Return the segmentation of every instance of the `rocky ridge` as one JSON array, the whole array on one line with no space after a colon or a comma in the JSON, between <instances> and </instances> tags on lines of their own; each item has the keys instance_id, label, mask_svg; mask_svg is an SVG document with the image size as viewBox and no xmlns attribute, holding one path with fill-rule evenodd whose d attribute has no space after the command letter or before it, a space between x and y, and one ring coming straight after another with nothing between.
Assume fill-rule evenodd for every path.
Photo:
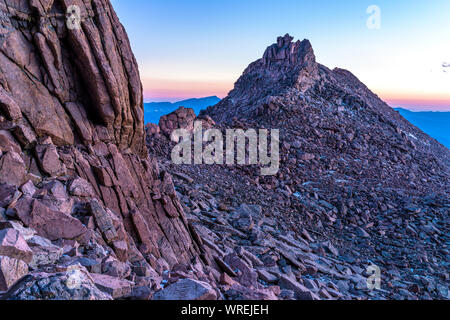
<instances>
[{"instance_id":1,"label":"rocky ridge","mask_svg":"<svg viewBox=\"0 0 450 320\"><path fill-rule=\"evenodd\" d=\"M448 299L448 214L450 206L449 195L449 150L410 124L375 95L350 72L342 69L330 70L316 62L312 48L307 40L294 43L288 34L268 48L262 59L250 64L227 97L214 106L201 113L200 117L211 116L219 130L259 128L280 129L281 167L277 176L261 177L258 166L173 165L169 154L173 146L166 135L147 130L150 153L157 156L161 166L174 176L174 184L190 221L209 251L223 260L220 264L226 274L222 277L220 289L226 299L337 299ZM369 265L379 267L381 274L381 290L370 290L367 286Z\"/></svg>"}]
</instances>

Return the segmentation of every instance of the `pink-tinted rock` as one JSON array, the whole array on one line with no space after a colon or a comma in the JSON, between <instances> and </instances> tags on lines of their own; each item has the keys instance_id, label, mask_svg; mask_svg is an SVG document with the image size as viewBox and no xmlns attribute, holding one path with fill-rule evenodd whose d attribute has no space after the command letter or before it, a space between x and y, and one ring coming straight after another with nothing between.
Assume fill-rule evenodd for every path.
<instances>
[{"instance_id":1,"label":"pink-tinted rock","mask_svg":"<svg viewBox=\"0 0 450 320\"><path fill-rule=\"evenodd\" d=\"M237 278L240 284L246 287L251 288L256 286L257 282L258 276L251 266L242 259L238 257L235 253L231 253L224 258L224 261L234 270L239 270L237 273Z\"/></svg>"},{"instance_id":2,"label":"pink-tinted rock","mask_svg":"<svg viewBox=\"0 0 450 320\"><path fill-rule=\"evenodd\" d=\"M128 261L129 256L128 253L128 245L126 241L121 240L118 241L114 241L112 245L113 248L115 253L116 253L118 259L123 262Z\"/></svg>"},{"instance_id":3,"label":"pink-tinted rock","mask_svg":"<svg viewBox=\"0 0 450 320\"><path fill-rule=\"evenodd\" d=\"M93 168L96 176L99 180L100 184L107 187L111 187L114 185L113 180L109 174L107 168L97 166Z\"/></svg>"},{"instance_id":4,"label":"pink-tinted rock","mask_svg":"<svg viewBox=\"0 0 450 320\"><path fill-rule=\"evenodd\" d=\"M17 186L20 186L24 182L26 171L26 167L24 162L20 155L13 151L8 152L0 158L0 183L5 183Z\"/></svg>"},{"instance_id":5,"label":"pink-tinted rock","mask_svg":"<svg viewBox=\"0 0 450 320\"><path fill-rule=\"evenodd\" d=\"M147 134L151 136L155 134L159 134L160 132L160 128L157 124L149 123L145 126Z\"/></svg>"},{"instance_id":6,"label":"pink-tinted rock","mask_svg":"<svg viewBox=\"0 0 450 320\"><path fill-rule=\"evenodd\" d=\"M15 197L16 192L17 188L15 186L7 184L0 184L0 207L5 207L9 206Z\"/></svg>"},{"instance_id":7,"label":"pink-tinted rock","mask_svg":"<svg viewBox=\"0 0 450 320\"><path fill-rule=\"evenodd\" d=\"M113 218L110 213L105 210L98 202L97 200L92 200L90 203L90 208L92 213L95 218L96 223L98 227L108 242L112 242L118 240L119 236L115 227L114 224Z\"/></svg>"},{"instance_id":8,"label":"pink-tinted rock","mask_svg":"<svg viewBox=\"0 0 450 320\"><path fill-rule=\"evenodd\" d=\"M158 292L154 295L154 300L168 300L172 301L177 300L192 300L196 301L213 300L217 300L217 295L210 285L204 282L199 281L191 279L182 279L162 290Z\"/></svg>"},{"instance_id":9,"label":"pink-tinted rock","mask_svg":"<svg viewBox=\"0 0 450 320\"><path fill-rule=\"evenodd\" d=\"M179 109L168 115L161 117L159 124L160 129L162 133L169 137L170 137L173 131L181 128L185 129L189 131L193 131L194 127L194 120L196 119L196 115L193 109L189 108L180 107Z\"/></svg>"},{"instance_id":10,"label":"pink-tinted rock","mask_svg":"<svg viewBox=\"0 0 450 320\"><path fill-rule=\"evenodd\" d=\"M30 179L29 181L28 181L20 187L20 189L24 195L32 197L35 193L37 190L37 189L34 184Z\"/></svg>"},{"instance_id":11,"label":"pink-tinted rock","mask_svg":"<svg viewBox=\"0 0 450 320\"><path fill-rule=\"evenodd\" d=\"M51 266L55 264L60 259L63 254L63 248L57 246L52 244L50 240L39 236L35 236L26 241L30 247L33 253L33 259L29 264L30 268L36 269L40 266Z\"/></svg>"},{"instance_id":12,"label":"pink-tinted rock","mask_svg":"<svg viewBox=\"0 0 450 320\"><path fill-rule=\"evenodd\" d=\"M17 152L15 153L19 154L23 151L21 151L21 147L16 141L10 132L5 130L0 130L0 148L1 148L3 152L12 151Z\"/></svg>"},{"instance_id":13,"label":"pink-tinted rock","mask_svg":"<svg viewBox=\"0 0 450 320\"><path fill-rule=\"evenodd\" d=\"M152 236L149 228L147 223L140 212L139 211L135 211L133 212L132 213L132 219L133 223L141 242L149 246L151 246L152 245L151 240L152 240Z\"/></svg>"},{"instance_id":14,"label":"pink-tinted rock","mask_svg":"<svg viewBox=\"0 0 450 320\"><path fill-rule=\"evenodd\" d=\"M303 300L320 300L320 298L314 293L309 289L299 283L293 279L290 278L284 275L283 275L279 281L279 284L280 288L294 291L296 299Z\"/></svg>"},{"instance_id":15,"label":"pink-tinted rock","mask_svg":"<svg viewBox=\"0 0 450 320\"><path fill-rule=\"evenodd\" d=\"M0 5L1 25L9 30L1 39L0 62L0 128L5 131L0 132L0 194L5 190L5 196L0 202L6 206L8 217L18 217L25 225L35 229L46 240L75 239L82 245L91 243L103 260L105 251L125 262L131 262L139 268L150 264L168 269L178 263L189 263L194 259L200 260L201 250L196 240L192 238L184 213L172 185L168 187L155 161L150 159L145 143L143 96L138 67L124 29L108 0L76 1L8 1ZM83 15L82 30L68 29L62 18L36 19L36 17L65 17L68 4L78 4ZM20 188L24 195L11 195L3 188L3 181ZM34 251L41 253L50 248L49 253L56 257L59 253L53 246L33 246ZM41 276L59 286L66 275ZM190 113L180 114L181 123L190 123ZM91 214L89 203L95 199L100 207ZM32 265L38 268L47 262L41 259ZM18 15L20 22L8 18L11 14ZM85 252L66 249L73 255ZM39 276L31 278L27 284L35 283ZM62 297L72 297L63 290ZM49 259L48 264L54 263L56 259ZM89 232L81 221L90 227ZM133 213L138 211L139 215L134 218Z\"/></svg>"},{"instance_id":16,"label":"pink-tinted rock","mask_svg":"<svg viewBox=\"0 0 450 320\"><path fill-rule=\"evenodd\" d=\"M13 229L17 231L22 236L25 241L29 241L28 240L36 235L36 231L30 228L28 228L24 227L22 223L20 221L12 220L7 220L9 221L0 222L0 230L7 229Z\"/></svg>"},{"instance_id":17,"label":"pink-tinted rock","mask_svg":"<svg viewBox=\"0 0 450 320\"><path fill-rule=\"evenodd\" d=\"M277 283L279 279L277 278L279 277L275 276L267 271L265 270L258 270L257 272L260 279L266 282L267 283Z\"/></svg>"},{"instance_id":18,"label":"pink-tinted rock","mask_svg":"<svg viewBox=\"0 0 450 320\"><path fill-rule=\"evenodd\" d=\"M0 291L6 291L15 283L23 277L28 274L28 265L23 261L18 259L12 258L5 256L0 256Z\"/></svg>"},{"instance_id":19,"label":"pink-tinted rock","mask_svg":"<svg viewBox=\"0 0 450 320\"><path fill-rule=\"evenodd\" d=\"M18 211L19 216L24 224L36 230L38 234L51 240L64 239L74 239L79 237L84 234L87 230L79 220L61 212L50 209L38 200L32 200L30 206L30 211L24 210Z\"/></svg>"},{"instance_id":20,"label":"pink-tinted rock","mask_svg":"<svg viewBox=\"0 0 450 320\"><path fill-rule=\"evenodd\" d=\"M106 275L95 274L91 274L95 284L100 290L110 295L116 299L124 297L131 293L131 282L126 280Z\"/></svg>"},{"instance_id":21,"label":"pink-tinted rock","mask_svg":"<svg viewBox=\"0 0 450 320\"><path fill-rule=\"evenodd\" d=\"M8 117L9 120L17 120L22 118L22 115L19 107L12 97L2 88L0 86L0 112L4 114Z\"/></svg>"},{"instance_id":22,"label":"pink-tinted rock","mask_svg":"<svg viewBox=\"0 0 450 320\"><path fill-rule=\"evenodd\" d=\"M84 179L80 178L79 178L72 180L69 185L69 193L72 195L80 197L87 197L95 195L94 190L92 186L89 182Z\"/></svg>"},{"instance_id":23,"label":"pink-tinted rock","mask_svg":"<svg viewBox=\"0 0 450 320\"><path fill-rule=\"evenodd\" d=\"M55 176L64 175L65 171L64 165L61 163L58 152L55 145L51 144L44 145L40 145L36 146L36 153L38 161L41 168L45 173L51 176Z\"/></svg>"},{"instance_id":24,"label":"pink-tinted rock","mask_svg":"<svg viewBox=\"0 0 450 320\"><path fill-rule=\"evenodd\" d=\"M6 256L24 261L28 264L32 261L33 253L24 239L19 232L13 229L5 229L0 231L0 256Z\"/></svg>"},{"instance_id":25,"label":"pink-tinted rock","mask_svg":"<svg viewBox=\"0 0 450 320\"><path fill-rule=\"evenodd\" d=\"M119 279L124 279L130 276L132 270L128 263L119 261L111 257L102 263L102 272L100 272L104 275L108 275L112 277L121 278Z\"/></svg>"},{"instance_id":26,"label":"pink-tinted rock","mask_svg":"<svg viewBox=\"0 0 450 320\"><path fill-rule=\"evenodd\" d=\"M20 124L15 127L14 127L12 131L16 139L19 141L23 148L29 149L33 143L37 141L36 135L29 126L28 126L24 124Z\"/></svg>"}]
</instances>

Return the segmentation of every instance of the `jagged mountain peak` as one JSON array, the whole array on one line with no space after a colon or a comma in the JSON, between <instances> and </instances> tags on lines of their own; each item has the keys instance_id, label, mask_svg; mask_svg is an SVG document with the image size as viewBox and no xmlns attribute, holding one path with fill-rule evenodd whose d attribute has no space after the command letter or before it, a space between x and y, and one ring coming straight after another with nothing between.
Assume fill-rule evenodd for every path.
<instances>
[{"instance_id":1,"label":"jagged mountain peak","mask_svg":"<svg viewBox=\"0 0 450 320\"><path fill-rule=\"evenodd\" d=\"M234 89L216 105L207 109L202 115L208 115L218 124L231 125L237 120L281 129L284 133L301 124L302 128L317 130L318 125L324 127L324 136L330 127L336 132L360 132L371 136L375 132L389 132L382 144L387 150L386 143L390 144L395 140L391 135L400 135L404 133L413 139L412 144L426 154L431 151L443 160L449 151L408 122L383 101L355 76L350 71L339 68L330 69L317 62L310 42L306 40L293 42L293 37L287 34L278 38L276 43L267 48L262 58L250 64L235 84Z\"/></svg>"},{"instance_id":2,"label":"jagged mountain peak","mask_svg":"<svg viewBox=\"0 0 450 320\"><path fill-rule=\"evenodd\" d=\"M293 37L288 34L284 35L277 38L277 43L272 45L267 48L264 54L262 62L263 62L264 66L269 66L278 63L282 63L290 65L298 65L302 66L304 62L315 63L315 57L313 49L310 41L306 39L302 41L299 40L293 43Z\"/></svg>"},{"instance_id":3,"label":"jagged mountain peak","mask_svg":"<svg viewBox=\"0 0 450 320\"><path fill-rule=\"evenodd\" d=\"M293 37L288 34L278 37L277 42L269 46L266 50L262 58L250 64L235 84L234 88L225 99L218 104L219 108L215 108L216 111L224 107L226 109L227 116L216 113L216 118L219 122L229 120L236 116L248 116L253 115L256 106L270 102L275 97L283 96L293 91L295 95L301 95L311 88L319 78L319 67L310 41L306 40L293 42ZM229 112L234 113L232 117L229 117Z\"/></svg>"},{"instance_id":4,"label":"jagged mountain peak","mask_svg":"<svg viewBox=\"0 0 450 320\"><path fill-rule=\"evenodd\" d=\"M317 62L311 42L307 39L294 41L293 37L288 33L283 36L278 37L276 42L265 49L263 57L251 63L245 70L228 95L215 106L208 109L205 113L212 117L217 123L231 123L233 118L255 120L266 113L267 109L280 110L287 110L282 107L288 105L297 107L307 104L314 104L323 108L325 112L330 112L337 108L347 107L359 109L369 109L382 115L384 114L403 122L394 111L354 75L351 71L340 68L331 69ZM330 105L334 105L330 110L326 110Z\"/></svg>"}]
</instances>

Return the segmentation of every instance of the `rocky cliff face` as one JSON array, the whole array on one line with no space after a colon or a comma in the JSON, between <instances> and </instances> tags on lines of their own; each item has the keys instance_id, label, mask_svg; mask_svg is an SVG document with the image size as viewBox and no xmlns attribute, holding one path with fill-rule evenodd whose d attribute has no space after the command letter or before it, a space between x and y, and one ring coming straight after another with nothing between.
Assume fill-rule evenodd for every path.
<instances>
[{"instance_id":1,"label":"rocky cliff face","mask_svg":"<svg viewBox=\"0 0 450 320\"><path fill-rule=\"evenodd\" d=\"M6 244L0 243L0 291L6 291L16 280L31 272L8 297L26 298L28 290L40 285L40 279L57 283L63 280L57 273L77 265L86 272L98 274L96 278L80 274L82 285L88 286L93 281L109 295L115 298L129 295L132 285L159 288L158 276L175 265L190 265L196 261L201 265L200 256L201 250L193 238L182 208L176 196L170 175L159 171L157 164L149 158L145 144L142 89L137 65L125 31L108 0L6 0L0 3L0 228L21 244L9 244L15 250L1 251ZM70 28L66 17L76 15L79 8L80 24ZM92 297L102 297L102 293L92 286ZM34 298L48 298L41 288ZM38 274L44 265L48 266L46 275ZM11 271L10 265L15 265L16 272ZM22 251L26 252L27 258L23 258Z\"/></svg>"}]
</instances>

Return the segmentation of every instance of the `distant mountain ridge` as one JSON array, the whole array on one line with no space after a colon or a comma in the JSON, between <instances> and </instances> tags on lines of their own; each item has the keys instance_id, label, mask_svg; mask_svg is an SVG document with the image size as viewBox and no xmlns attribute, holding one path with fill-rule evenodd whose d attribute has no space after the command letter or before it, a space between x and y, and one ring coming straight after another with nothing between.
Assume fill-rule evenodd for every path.
<instances>
[{"instance_id":1,"label":"distant mountain ridge","mask_svg":"<svg viewBox=\"0 0 450 320\"><path fill-rule=\"evenodd\" d=\"M424 111L418 112L412 111L402 108L395 108L401 115L414 125L429 135L437 140L441 143L448 148L450 148L450 112L442 112Z\"/></svg>"},{"instance_id":2,"label":"distant mountain ridge","mask_svg":"<svg viewBox=\"0 0 450 320\"><path fill-rule=\"evenodd\" d=\"M195 98L179 101L174 103L166 102L158 102L144 103L145 119L145 123L153 123L158 124L161 117L162 116L170 113L182 106L188 108L192 108L195 112L197 114L202 110L214 105L218 103L221 99L216 96L208 96L210 97L199 98Z\"/></svg>"}]
</instances>

